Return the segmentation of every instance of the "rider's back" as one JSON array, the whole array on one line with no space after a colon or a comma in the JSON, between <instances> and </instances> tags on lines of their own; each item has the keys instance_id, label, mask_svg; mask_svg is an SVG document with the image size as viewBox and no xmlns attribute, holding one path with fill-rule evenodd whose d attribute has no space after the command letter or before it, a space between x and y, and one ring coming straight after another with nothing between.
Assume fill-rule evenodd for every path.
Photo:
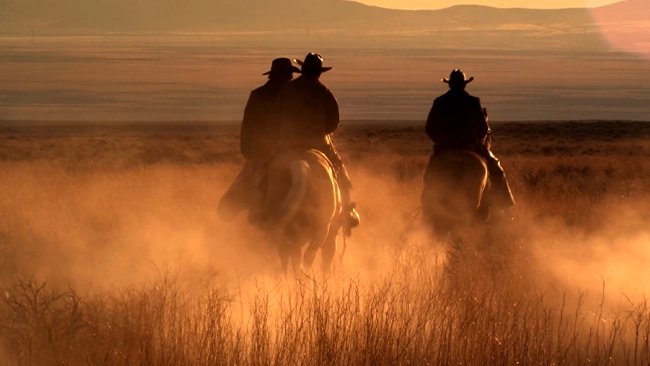
<instances>
[{"instance_id":1,"label":"rider's back","mask_svg":"<svg viewBox=\"0 0 650 366\"><path fill-rule=\"evenodd\" d=\"M326 136L335 131L339 123L339 111L337 102L330 90L316 78L304 76L300 76L284 86L279 95L280 131L279 145L280 149L305 148L322 149L327 143Z\"/></svg>"},{"instance_id":2,"label":"rider's back","mask_svg":"<svg viewBox=\"0 0 650 366\"><path fill-rule=\"evenodd\" d=\"M279 131L279 116L277 112L277 97L280 90L285 83L269 80L267 83L251 92L247 106L244 113L244 117L241 128L241 154L248 159L266 159L273 151L277 142Z\"/></svg>"},{"instance_id":3,"label":"rider's back","mask_svg":"<svg viewBox=\"0 0 650 366\"><path fill-rule=\"evenodd\" d=\"M449 149L472 149L478 141L484 138L488 130L488 126L481 106L480 99L471 95L463 90L449 90L448 92L439 97L434 100L433 106L427 120L426 131L431 140L435 143L438 148Z\"/></svg>"}]
</instances>

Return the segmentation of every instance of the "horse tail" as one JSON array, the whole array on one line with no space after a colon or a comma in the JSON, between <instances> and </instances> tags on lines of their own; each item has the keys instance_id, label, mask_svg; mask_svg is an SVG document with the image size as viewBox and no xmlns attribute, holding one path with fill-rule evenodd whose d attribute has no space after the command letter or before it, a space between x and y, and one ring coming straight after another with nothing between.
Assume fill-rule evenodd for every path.
<instances>
[{"instance_id":1,"label":"horse tail","mask_svg":"<svg viewBox=\"0 0 650 366\"><path fill-rule=\"evenodd\" d=\"M287 194L281 204L276 221L279 225L279 227L284 227L294 218L300 209L308 190L309 185L310 169L309 164L304 160L298 160L291 163L290 169L291 181L291 185Z\"/></svg>"}]
</instances>

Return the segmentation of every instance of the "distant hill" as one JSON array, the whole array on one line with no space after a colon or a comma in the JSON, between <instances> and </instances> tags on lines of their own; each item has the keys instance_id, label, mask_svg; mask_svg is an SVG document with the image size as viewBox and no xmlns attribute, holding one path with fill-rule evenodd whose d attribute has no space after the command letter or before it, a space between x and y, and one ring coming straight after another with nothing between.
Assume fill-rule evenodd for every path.
<instances>
[{"instance_id":1,"label":"distant hill","mask_svg":"<svg viewBox=\"0 0 650 366\"><path fill-rule=\"evenodd\" d=\"M545 10L517 9L499 9L481 6L460 6L434 11L404 11L379 8L343 0L94 0L90 1L68 0L3 0L0 4L0 20L3 31L27 30L37 27L56 32L144 32L173 30L182 31L243 31L317 28L330 28L356 30L367 30L439 28L494 28L508 24L547 26L585 25L593 22L587 9Z\"/></svg>"},{"instance_id":2,"label":"distant hill","mask_svg":"<svg viewBox=\"0 0 650 366\"><path fill-rule=\"evenodd\" d=\"M0 34L45 35L127 33L131 34L189 32L303 32L307 29L314 34L321 32L346 32L350 35L402 34L428 36L449 31L458 32L458 39L463 42L472 42L474 32L487 30L500 33L482 33L487 42L525 44L531 41L552 44L560 40L571 39L567 46L597 41L595 37L585 41L584 34L595 33L597 19L610 22L628 22L632 19L650 19L650 0L628 0L593 10L587 9L537 10L531 9L500 9L482 6L457 6L441 10L423 11L394 10L364 5L353 1L339 0L91 0L1 0L0 5Z\"/></svg>"}]
</instances>

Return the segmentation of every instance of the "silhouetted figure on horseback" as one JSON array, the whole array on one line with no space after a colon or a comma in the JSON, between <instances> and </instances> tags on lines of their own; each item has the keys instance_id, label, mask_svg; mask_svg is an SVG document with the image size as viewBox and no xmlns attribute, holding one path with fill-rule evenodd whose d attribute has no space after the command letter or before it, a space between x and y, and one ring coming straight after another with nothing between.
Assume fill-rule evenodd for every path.
<instances>
[{"instance_id":1,"label":"silhouetted figure on horseback","mask_svg":"<svg viewBox=\"0 0 650 366\"><path fill-rule=\"evenodd\" d=\"M246 161L242 170L220 201L218 209L219 215L223 220L230 221L242 210L250 210L254 215L260 207L263 199L262 181L266 172L266 168L276 150L280 129L280 120L277 105L278 95L281 89L293 78L293 73L300 73L300 69L294 66L289 58L278 58L272 61L271 70L262 74L268 76L268 81L262 86L251 92L245 108L240 133L240 151Z\"/></svg>"},{"instance_id":2,"label":"silhouetted figure on horseback","mask_svg":"<svg viewBox=\"0 0 650 366\"><path fill-rule=\"evenodd\" d=\"M475 209L474 218L484 221L492 214L503 213L515 204L504 172L499 161L490 150L490 130L486 111L481 105L479 98L470 95L465 89L466 85L472 81L473 77L467 79L461 70L456 69L451 72L450 77L441 80L449 85L449 91L435 100L428 116L425 132L434 143L434 150L427 169L426 184L430 186L438 179L438 175L446 175L441 173L444 169L456 170L455 175L465 174L464 183L461 183L461 178L456 177L455 187L449 187L458 190L466 189L465 197L471 197L469 209ZM481 157L484 163L472 158L472 153ZM489 173L489 181L481 182L485 173ZM482 171L481 164L485 165L487 172ZM472 193L474 189L478 191L476 196ZM437 163L440 170L435 173ZM478 201L473 200L478 196ZM423 209L425 204L423 197Z\"/></svg>"},{"instance_id":3,"label":"silhouetted figure on horseback","mask_svg":"<svg viewBox=\"0 0 650 366\"><path fill-rule=\"evenodd\" d=\"M346 236L351 236L351 229L359 225L359 216L350 197L350 191L352 187L347 171L334 145L331 137L338 127L340 122L339 106L336 99L329 89L321 83L320 76L332 68L323 66L323 59L320 54L309 53L303 61L295 60L301 67L301 76L290 82L280 91L279 98L280 133L278 144L278 152L296 149L313 149L322 152L332 164L340 188L342 205L342 220L341 225Z\"/></svg>"},{"instance_id":4,"label":"silhouetted figure on horseback","mask_svg":"<svg viewBox=\"0 0 650 366\"><path fill-rule=\"evenodd\" d=\"M339 112L336 100L331 93L319 80L320 75L331 68L322 67L322 58L316 54L309 54L304 62L295 61L302 65L302 70L293 67L289 59L278 59L274 61L268 83L252 92L244 114L241 133L241 152L247 160L243 170L219 202L218 213L222 220L231 221L242 210L249 210L248 221L254 226L266 232L268 238L278 249L282 273L286 275L289 263L293 264L294 274L300 276L310 273L316 252L321 250L323 273L328 274L331 270L337 246L337 234L342 227L348 237L351 233L351 229L359 224L359 218L350 199L349 193L351 186L347 173L331 141L331 135L339 126ZM293 72L302 72L303 76L291 82Z\"/></svg>"}]
</instances>

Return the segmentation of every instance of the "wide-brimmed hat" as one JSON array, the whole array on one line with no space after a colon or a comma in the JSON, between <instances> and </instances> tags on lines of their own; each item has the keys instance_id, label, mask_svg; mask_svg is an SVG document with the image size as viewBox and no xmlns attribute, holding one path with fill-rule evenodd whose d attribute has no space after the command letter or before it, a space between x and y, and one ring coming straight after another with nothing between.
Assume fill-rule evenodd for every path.
<instances>
[{"instance_id":1,"label":"wide-brimmed hat","mask_svg":"<svg viewBox=\"0 0 650 366\"><path fill-rule=\"evenodd\" d=\"M276 58L272 62L271 70L267 71L262 75L268 75L274 73L301 73L300 69L292 65L292 61L288 58Z\"/></svg>"},{"instance_id":2,"label":"wide-brimmed hat","mask_svg":"<svg viewBox=\"0 0 650 366\"><path fill-rule=\"evenodd\" d=\"M471 78L467 79L465 73L463 72L459 69L454 69L450 74L449 78L444 78L443 77L442 82L449 84L460 85L465 85L473 81L475 77L469 77Z\"/></svg>"},{"instance_id":3,"label":"wide-brimmed hat","mask_svg":"<svg viewBox=\"0 0 650 366\"><path fill-rule=\"evenodd\" d=\"M332 69L332 67L323 67L323 58L320 54L311 52L305 57L303 61L295 59L294 61L301 66L301 72L309 71L324 72L328 71Z\"/></svg>"}]
</instances>

